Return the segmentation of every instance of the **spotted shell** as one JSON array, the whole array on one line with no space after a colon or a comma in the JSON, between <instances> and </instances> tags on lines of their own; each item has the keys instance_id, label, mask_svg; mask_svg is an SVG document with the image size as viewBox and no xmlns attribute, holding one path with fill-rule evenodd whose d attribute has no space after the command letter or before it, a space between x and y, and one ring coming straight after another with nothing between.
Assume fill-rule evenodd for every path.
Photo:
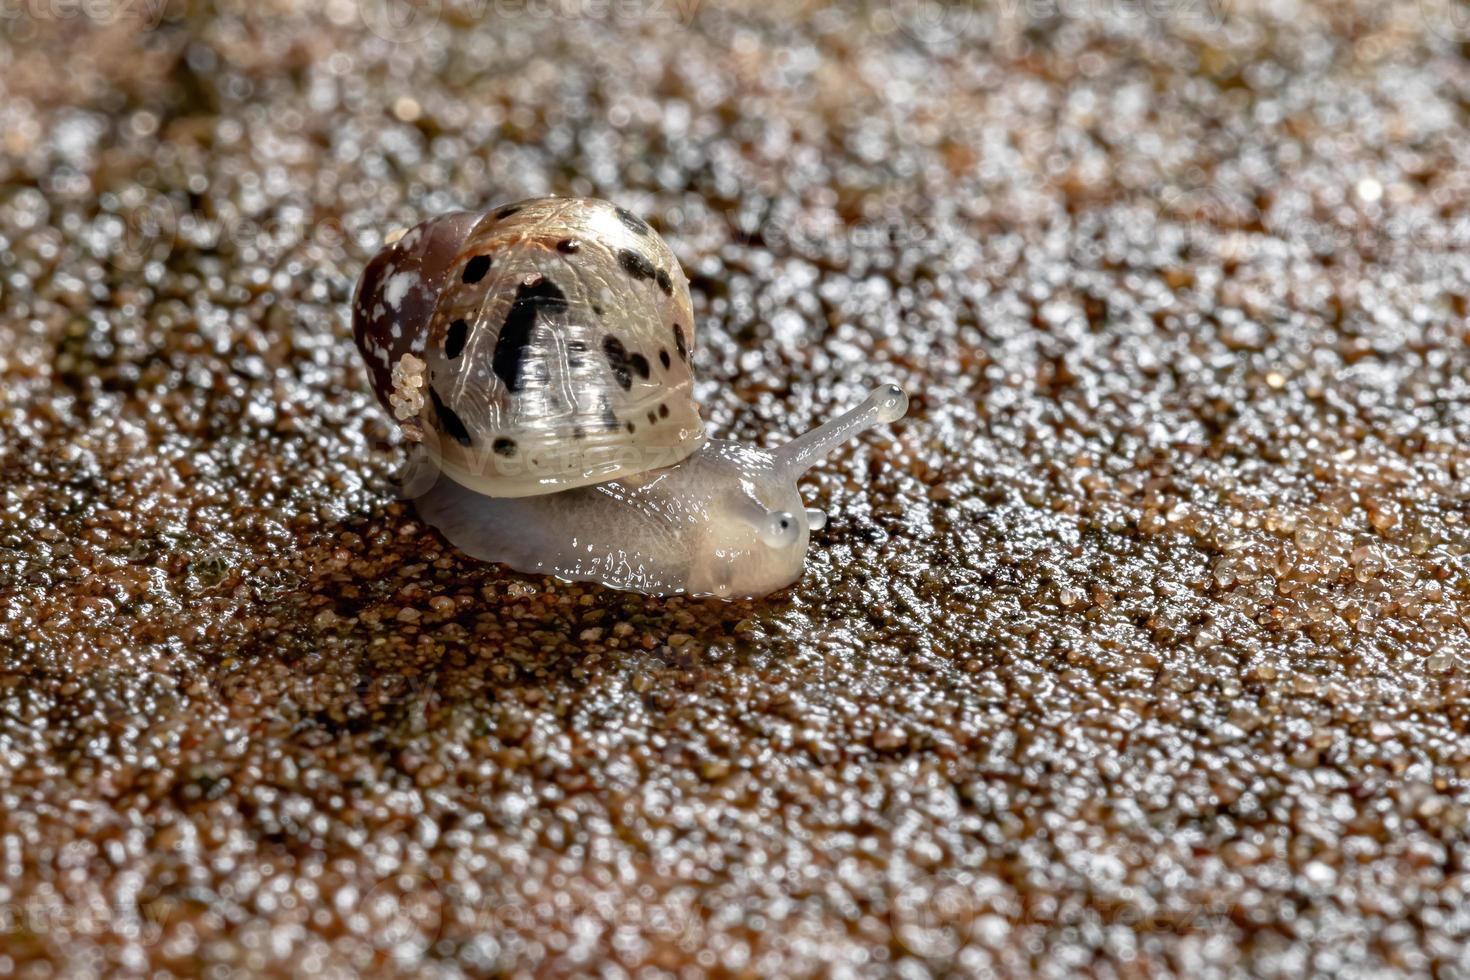
<instances>
[{"instance_id":1,"label":"spotted shell","mask_svg":"<svg viewBox=\"0 0 1470 980\"><path fill-rule=\"evenodd\" d=\"M606 201L541 197L481 213L456 212L419 224L378 254L364 270L354 302L354 334L380 401L430 445L441 468L457 482L488 496L511 497L547 493L647 472L681 461L706 439L694 393L691 363L695 334L687 279L667 243L641 218Z\"/></svg>"}]
</instances>

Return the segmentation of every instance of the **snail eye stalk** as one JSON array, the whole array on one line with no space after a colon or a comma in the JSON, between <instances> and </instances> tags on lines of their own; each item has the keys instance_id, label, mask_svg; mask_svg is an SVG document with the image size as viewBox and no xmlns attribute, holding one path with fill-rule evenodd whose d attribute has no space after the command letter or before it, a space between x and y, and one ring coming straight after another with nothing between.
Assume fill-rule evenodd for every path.
<instances>
[{"instance_id":1,"label":"snail eye stalk","mask_svg":"<svg viewBox=\"0 0 1470 980\"><path fill-rule=\"evenodd\" d=\"M795 476L807 471L837 447L876 425L893 422L904 415L908 408L908 396L897 384L887 383L873 390L864 401L851 410L797 437L775 451L778 463Z\"/></svg>"}]
</instances>

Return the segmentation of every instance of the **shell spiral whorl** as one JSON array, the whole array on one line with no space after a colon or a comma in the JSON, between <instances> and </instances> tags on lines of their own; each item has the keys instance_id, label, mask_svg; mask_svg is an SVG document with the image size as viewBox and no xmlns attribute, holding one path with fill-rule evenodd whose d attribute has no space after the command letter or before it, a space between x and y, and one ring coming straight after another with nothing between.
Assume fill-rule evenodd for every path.
<instances>
[{"instance_id":1,"label":"shell spiral whorl","mask_svg":"<svg viewBox=\"0 0 1470 980\"><path fill-rule=\"evenodd\" d=\"M353 303L354 333L379 399L401 422L417 421L441 468L460 484L489 496L508 497L542 494L597 483L672 465L697 450L706 438L692 390L693 312L686 278L667 243L640 218L605 201L541 197L478 214L460 211L422 222L377 254L364 271Z\"/></svg>"}]
</instances>

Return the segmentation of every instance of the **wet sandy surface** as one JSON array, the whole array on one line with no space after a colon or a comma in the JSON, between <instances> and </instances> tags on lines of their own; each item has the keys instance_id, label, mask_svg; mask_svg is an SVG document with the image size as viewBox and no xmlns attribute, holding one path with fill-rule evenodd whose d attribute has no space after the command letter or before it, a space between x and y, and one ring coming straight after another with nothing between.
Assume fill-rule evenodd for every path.
<instances>
[{"instance_id":1,"label":"wet sandy surface","mask_svg":"<svg viewBox=\"0 0 1470 980\"><path fill-rule=\"evenodd\" d=\"M485 3L405 22L342 1L136 19L7 15L0 67L0 972L548 972L902 975L1427 973L1465 977L1470 928L1470 380L1466 25L1453 6L1218 4L1013 4L924 18L925 5L722 12L713 2L549 5L506 19ZM757 603L661 600L557 583L463 560L392 494L400 450L348 337L347 302L354 277L386 233L434 213L551 192L608 196L645 215L671 240L694 284L701 400L714 432L774 444L894 377L915 395L909 418L831 459L805 486L831 515L797 588Z\"/></svg>"}]
</instances>

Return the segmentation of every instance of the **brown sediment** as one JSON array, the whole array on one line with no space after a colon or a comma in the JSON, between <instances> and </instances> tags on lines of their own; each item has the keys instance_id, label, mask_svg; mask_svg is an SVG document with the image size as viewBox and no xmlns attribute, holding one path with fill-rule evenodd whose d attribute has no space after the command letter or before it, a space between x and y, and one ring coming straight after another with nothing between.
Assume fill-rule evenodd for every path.
<instances>
[{"instance_id":1,"label":"brown sediment","mask_svg":"<svg viewBox=\"0 0 1470 980\"><path fill-rule=\"evenodd\" d=\"M1061 14L898 3L822 12L678 5L506 21L458 11L425 35L373 12L169 14L162 23L6 20L0 197L0 974L145 972L567 974L610 960L629 972L1188 975L1454 971L1467 960L1470 778L1470 293L1464 280L1466 68L1455 18L1432 4L1302 6L1288 19L1257 4L1060 4ZM349 329L351 286L383 234L455 207L476 210L550 191L604 196L654 220L690 274L700 333L694 359L712 432L778 443L893 377L914 396L909 417L837 454L806 481L808 501L831 515L794 590L757 603L662 600L522 576L460 557L393 495L404 446L372 394Z\"/></svg>"}]
</instances>

